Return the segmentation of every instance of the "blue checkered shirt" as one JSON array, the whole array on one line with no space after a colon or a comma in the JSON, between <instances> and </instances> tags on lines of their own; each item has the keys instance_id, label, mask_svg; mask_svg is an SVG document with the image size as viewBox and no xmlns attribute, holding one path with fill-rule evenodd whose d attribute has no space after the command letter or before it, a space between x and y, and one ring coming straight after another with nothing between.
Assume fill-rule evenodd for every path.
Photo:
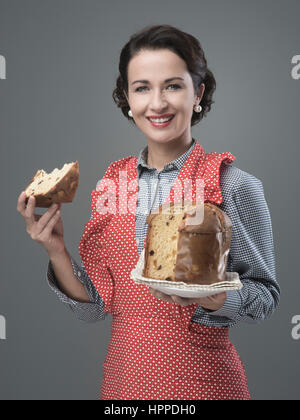
<instances>
[{"instance_id":1,"label":"blue checkered shirt","mask_svg":"<svg viewBox=\"0 0 300 420\"><path fill-rule=\"evenodd\" d=\"M272 227L268 206L264 196L263 186L261 181L252 175L232 165L222 163L220 170L220 184L222 191L223 201L219 206L230 218L234 227L228 260L227 271L238 272L244 287L239 291L227 291L227 298L222 308L213 312L205 310L199 305L194 314L192 320L207 326L222 327L231 327L242 321L249 323L256 323L270 317L278 305L280 297L280 288L276 279L275 260ZM165 201L184 163L195 145L194 138L191 147L182 155L166 165L162 171L149 167L147 163L148 146L141 150L138 157L137 167L139 179L138 206L136 213L136 238L139 255L141 254L148 226L146 220L149 211ZM49 260L47 272L47 280L50 287L56 294L60 300L73 310L78 319L87 322L93 322L105 319L104 303L84 268L83 262L80 267L71 255L74 276L83 284L90 299L90 303L77 302L64 294L58 287L51 261Z\"/></svg>"}]
</instances>

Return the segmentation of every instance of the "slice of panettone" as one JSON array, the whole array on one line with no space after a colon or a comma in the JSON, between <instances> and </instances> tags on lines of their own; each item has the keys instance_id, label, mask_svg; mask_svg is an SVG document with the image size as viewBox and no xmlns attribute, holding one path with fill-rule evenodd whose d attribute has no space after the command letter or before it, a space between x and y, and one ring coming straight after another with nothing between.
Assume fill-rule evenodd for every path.
<instances>
[{"instance_id":1,"label":"slice of panettone","mask_svg":"<svg viewBox=\"0 0 300 420\"><path fill-rule=\"evenodd\" d=\"M37 171L29 183L25 190L25 193L27 197L26 204L30 196L34 196L36 200L36 207L43 207L47 208L51 206L52 203L69 203L73 201L79 184L79 166L78 161L75 162L65 163L62 169L55 168L51 173L48 173L42 169Z\"/></svg>"}]
</instances>

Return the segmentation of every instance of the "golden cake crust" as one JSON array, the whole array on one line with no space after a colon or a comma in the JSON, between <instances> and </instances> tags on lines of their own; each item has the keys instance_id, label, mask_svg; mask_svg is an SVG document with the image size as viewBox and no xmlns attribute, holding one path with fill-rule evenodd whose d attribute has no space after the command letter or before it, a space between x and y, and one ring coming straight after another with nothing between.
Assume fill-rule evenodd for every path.
<instances>
[{"instance_id":1,"label":"golden cake crust","mask_svg":"<svg viewBox=\"0 0 300 420\"><path fill-rule=\"evenodd\" d=\"M46 193L36 193L31 191L32 183L36 181L38 177L45 173L43 170L38 170L30 181L25 189L26 197L26 205L29 198L32 194L35 198L36 202L36 207L48 208L54 203L68 203L72 202L75 196L79 183L79 164L77 160L70 167L67 173L57 182L53 181L53 186L50 186Z\"/></svg>"}]
</instances>

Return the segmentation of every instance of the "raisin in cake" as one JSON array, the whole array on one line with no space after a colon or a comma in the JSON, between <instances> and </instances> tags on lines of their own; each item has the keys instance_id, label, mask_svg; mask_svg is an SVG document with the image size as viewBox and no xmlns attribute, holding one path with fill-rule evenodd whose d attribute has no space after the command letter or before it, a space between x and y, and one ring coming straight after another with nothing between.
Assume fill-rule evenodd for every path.
<instances>
[{"instance_id":1,"label":"raisin in cake","mask_svg":"<svg viewBox=\"0 0 300 420\"><path fill-rule=\"evenodd\" d=\"M65 203L73 201L79 182L79 165L77 160L76 162L66 163L60 170L56 168L49 174L43 170L38 170L24 191L27 197L26 203L30 196L34 196L36 200L36 207L50 207L52 203Z\"/></svg>"},{"instance_id":2,"label":"raisin in cake","mask_svg":"<svg viewBox=\"0 0 300 420\"><path fill-rule=\"evenodd\" d=\"M225 281L227 264L232 234L232 223L229 217L218 207L210 203L200 205L193 202L188 209L173 203L159 207L155 214L150 214L147 218L148 227L145 250L145 262L143 276L148 278L193 284L209 285L220 282Z\"/></svg>"}]
</instances>

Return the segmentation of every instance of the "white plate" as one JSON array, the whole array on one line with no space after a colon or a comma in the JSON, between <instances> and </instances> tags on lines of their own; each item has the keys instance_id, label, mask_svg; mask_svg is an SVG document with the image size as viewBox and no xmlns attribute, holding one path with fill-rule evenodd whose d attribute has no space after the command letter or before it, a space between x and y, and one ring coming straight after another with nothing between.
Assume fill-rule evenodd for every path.
<instances>
[{"instance_id":1,"label":"white plate","mask_svg":"<svg viewBox=\"0 0 300 420\"><path fill-rule=\"evenodd\" d=\"M141 284L152 287L154 289L169 295L176 295L181 297L194 298L205 297L232 290L240 290L243 286L239 278L239 274L235 272L227 272L225 281L221 283L217 283L210 285L202 285L188 284L181 282L174 284L174 282L152 279L143 277L142 275L144 264L144 255L145 249L143 249L136 267L131 273L131 277L137 284Z\"/></svg>"}]
</instances>

